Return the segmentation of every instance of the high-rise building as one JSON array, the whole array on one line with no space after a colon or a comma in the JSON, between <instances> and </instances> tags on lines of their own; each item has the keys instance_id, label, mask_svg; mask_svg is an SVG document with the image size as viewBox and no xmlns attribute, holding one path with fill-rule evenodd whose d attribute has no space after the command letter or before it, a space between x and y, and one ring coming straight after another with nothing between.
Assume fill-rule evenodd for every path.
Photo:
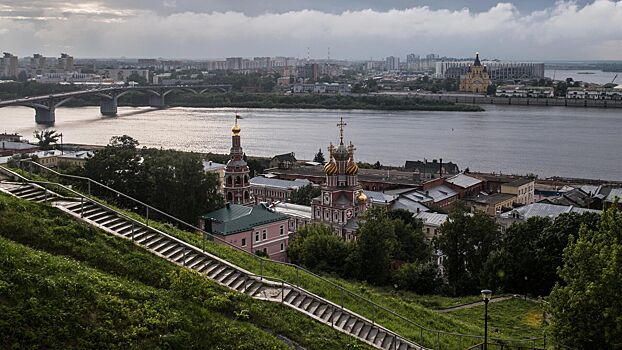
<instances>
[{"instance_id":1,"label":"high-rise building","mask_svg":"<svg viewBox=\"0 0 622 350\"><path fill-rule=\"evenodd\" d=\"M244 205L254 204L251 197L249 173L249 169L245 160L240 137L241 129L238 123L239 116L236 115L235 125L232 128L232 146L230 150L230 158L225 169L224 181L225 181L224 187L225 199L228 203Z\"/></svg>"},{"instance_id":2,"label":"high-rise building","mask_svg":"<svg viewBox=\"0 0 622 350\"><path fill-rule=\"evenodd\" d=\"M227 68L229 70L237 70L242 69L242 62L243 58L241 57L228 57L230 58L226 58Z\"/></svg>"},{"instance_id":3,"label":"high-rise building","mask_svg":"<svg viewBox=\"0 0 622 350\"><path fill-rule=\"evenodd\" d=\"M321 188L321 196L312 200L312 221L323 223L332 227L337 235L346 240L351 240L355 238L355 234L358 227L358 215L365 211L368 205L368 198L363 192L358 180L358 167L354 159L354 145L350 142L349 147L344 145L343 131L345 124L342 119L338 125L340 129L340 141L339 146L335 148L331 143L328 148L329 158L324 168L326 179Z\"/></svg>"},{"instance_id":4,"label":"high-rise building","mask_svg":"<svg viewBox=\"0 0 622 350\"><path fill-rule=\"evenodd\" d=\"M74 58L65 53L61 53L61 57L59 58L58 59L58 65L57 63L58 69L59 69L65 72L70 72L74 71Z\"/></svg>"},{"instance_id":5,"label":"high-rise building","mask_svg":"<svg viewBox=\"0 0 622 350\"><path fill-rule=\"evenodd\" d=\"M386 58L386 66L387 70L392 71L397 71L400 69L399 64L399 57L391 56L390 56Z\"/></svg>"},{"instance_id":6,"label":"high-rise building","mask_svg":"<svg viewBox=\"0 0 622 350\"><path fill-rule=\"evenodd\" d=\"M17 77L18 73L18 57L11 54L5 51L3 56L0 60L0 73L2 77L6 77L13 78Z\"/></svg>"}]
</instances>

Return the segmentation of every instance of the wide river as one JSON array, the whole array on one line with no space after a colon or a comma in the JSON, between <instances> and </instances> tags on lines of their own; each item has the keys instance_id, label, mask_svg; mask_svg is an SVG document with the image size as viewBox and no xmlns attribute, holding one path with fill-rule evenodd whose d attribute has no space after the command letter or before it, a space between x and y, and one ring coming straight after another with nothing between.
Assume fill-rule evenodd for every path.
<instances>
[{"instance_id":1,"label":"wide river","mask_svg":"<svg viewBox=\"0 0 622 350\"><path fill-rule=\"evenodd\" d=\"M354 143L357 149L355 155L357 160L392 165L403 165L405 160L438 159L456 162L463 170L466 166L472 170L521 174L536 173L542 177L559 176L622 180L622 110L555 107L529 107L486 105L484 112L365 111L361 110L344 111L284 109L240 109L174 108L159 110L148 108L120 108L118 117L102 117L98 107L60 108L56 111L56 123L54 128L63 133L65 143L107 144L111 136L127 134L139 140L142 145L191 151L228 153L234 113L238 112L244 119L240 121L242 129L242 144L247 154L255 156L270 156L281 153L295 152L298 159L311 159L320 147L325 154L329 142L338 143L340 134L336 125L341 116L348 125L345 129L345 139ZM32 133L38 127L34 121L34 110L26 107L0 107L0 132L17 132L32 139Z\"/></svg>"}]
</instances>

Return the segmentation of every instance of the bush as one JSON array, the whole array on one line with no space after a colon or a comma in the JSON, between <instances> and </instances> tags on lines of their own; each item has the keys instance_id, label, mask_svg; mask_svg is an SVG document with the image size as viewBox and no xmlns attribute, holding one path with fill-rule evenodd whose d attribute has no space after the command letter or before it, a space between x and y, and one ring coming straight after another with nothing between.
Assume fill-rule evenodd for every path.
<instances>
[{"instance_id":1,"label":"bush","mask_svg":"<svg viewBox=\"0 0 622 350\"><path fill-rule=\"evenodd\" d=\"M415 262L413 263L405 264L395 273L395 282L398 286L398 288L412 291L419 294L432 294L437 292L438 280L437 275L438 267L434 262L421 263Z\"/></svg>"}]
</instances>

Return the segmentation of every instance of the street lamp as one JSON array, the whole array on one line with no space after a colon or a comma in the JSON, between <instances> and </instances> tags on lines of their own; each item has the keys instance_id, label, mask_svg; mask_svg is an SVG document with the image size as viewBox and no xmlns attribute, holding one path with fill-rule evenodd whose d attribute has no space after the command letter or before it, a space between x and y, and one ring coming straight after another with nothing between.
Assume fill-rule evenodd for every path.
<instances>
[{"instance_id":1,"label":"street lamp","mask_svg":"<svg viewBox=\"0 0 622 350\"><path fill-rule=\"evenodd\" d=\"M485 304L485 326L484 345L482 349L487 350L487 322L488 304L491 298L492 292L491 290L485 289L480 291L482 292L481 293L483 300Z\"/></svg>"}]
</instances>

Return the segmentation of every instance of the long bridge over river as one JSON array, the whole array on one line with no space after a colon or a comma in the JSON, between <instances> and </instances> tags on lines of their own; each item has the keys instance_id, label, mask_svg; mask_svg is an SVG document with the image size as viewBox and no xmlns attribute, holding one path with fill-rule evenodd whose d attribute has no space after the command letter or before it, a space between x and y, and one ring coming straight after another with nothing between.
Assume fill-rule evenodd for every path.
<instances>
[{"instance_id":1,"label":"long bridge over river","mask_svg":"<svg viewBox=\"0 0 622 350\"><path fill-rule=\"evenodd\" d=\"M149 95L149 106L161 108L166 106L166 96L175 91L181 91L199 94L210 91L231 92L231 85L193 85L189 86L167 85L158 85L154 86L123 86L91 89L52 94L43 96L27 97L11 100L0 101L0 107L15 106L25 106L35 109L35 122L41 124L54 124L55 120L55 109L77 97L93 95L100 97L100 110L102 115L106 115L113 116L117 114L118 103L118 99L122 96L132 92L139 92Z\"/></svg>"}]
</instances>

